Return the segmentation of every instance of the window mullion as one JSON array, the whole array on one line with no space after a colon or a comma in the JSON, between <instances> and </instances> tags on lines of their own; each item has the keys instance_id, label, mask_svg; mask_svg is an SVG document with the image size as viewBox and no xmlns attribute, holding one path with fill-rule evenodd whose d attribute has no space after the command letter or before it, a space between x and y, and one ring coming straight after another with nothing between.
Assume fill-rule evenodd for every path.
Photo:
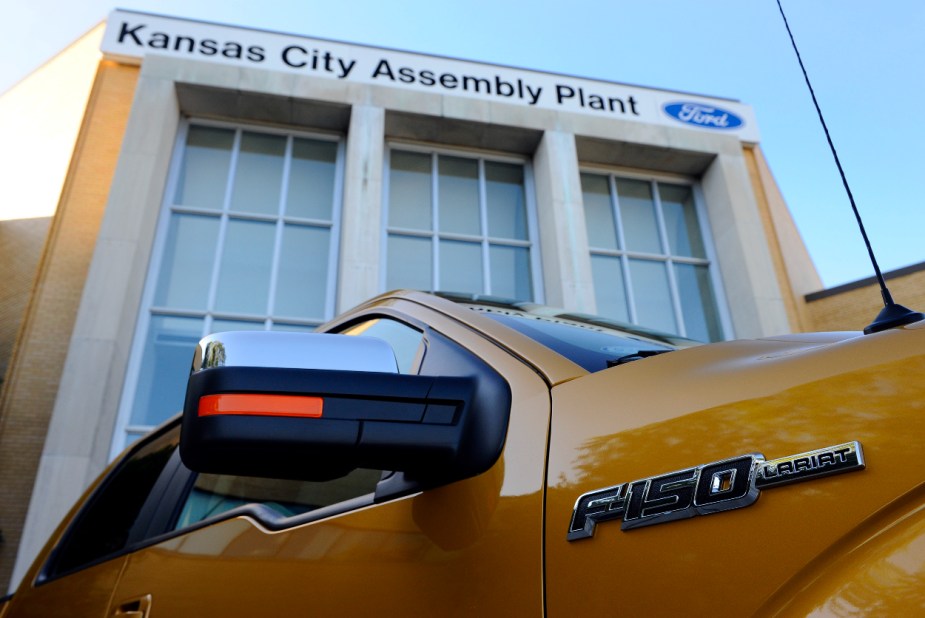
<instances>
[{"instance_id":1,"label":"window mullion","mask_svg":"<svg viewBox=\"0 0 925 618\"><path fill-rule=\"evenodd\" d=\"M532 165L525 162L523 166L524 172L524 185L527 213L528 233L529 243L528 248L530 257L531 277L532 289L534 302L545 303L545 289L542 274L540 238L536 210L536 197L534 191L534 179Z\"/></svg>"},{"instance_id":2,"label":"window mullion","mask_svg":"<svg viewBox=\"0 0 925 618\"><path fill-rule=\"evenodd\" d=\"M620 257L621 269L623 273L624 285L624 289L627 305L629 321L634 324L639 324L636 310L636 306L632 283L632 278L629 265L629 258L626 251L626 242L622 222L622 218L616 182L614 175L608 175L608 179L612 205L618 245L620 253Z\"/></svg>"},{"instance_id":3,"label":"window mullion","mask_svg":"<svg viewBox=\"0 0 925 618\"><path fill-rule=\"evenodd\" d=\"M722 339L728 338L734 333L722 277L720 276L719 269L712 266L717 263L711 225L707 216L700 183L692 186L693 203L697 222L699 226L704 243L706 260L703 264L708 267L708 271L713 290L713 301L716 305L720 323L719 327Z\"/></svg>"},{"instance_id":4,"label":"window mullion","mask_svg":"<svg viewBox=\"0 0 925 618\"><path fill-rule=\"evenodd\" d=\"M669 291L675 316L675 321L678 334L682 336L686 336L686 327L681 305L679 292L673 266L671 247L669 247L667 233L662 208L658 184L654 179L651 183L651 188L654 201L656 218L660 239L663 249L664 254L667 256L666 265L669 284Z\"/></svg>"},{"instance_id":5,"label":"window mullion","mask_svg":"<svg viewBox=\"0 0 925 618\"><path fill-rule=\"evenodd\" d=\"M149 308L150 315L180 317L205 318L206 314L202 311L186 309L180 309L167 307L153 306Z\"/></svg>"},{"instance_id":6,"label":"window mullion","mask_svg":"<svg viewBox=\"0 0 925 618\"><path fill-rule=\"evenodd\" d=\"M388 279L388 272L390 265L388 258L388 252L390 233L389 220L390 202L391 196L390 192L391 188L391 148L386 148L384 153L383 162L384 170L382 182L382 193L381 228L379 259L379 264L384 266L379 268L379 291L383 292L387 291Z\"/></svg>"},{"instance_id":7,"label":"window mullion","mask_svg":"<svg viewBox=\"0 0 925 618\"><path fill-rule=\"evenodd\" d=\"M489 246L505 246L529 248L533 245L529 240L524 240L490 237L486 239Z\"/></svg>"},{"instance_id":8,"label":"window mullion","mask_svg":"<svg viewBox=\"0 0 925 618\"><path fill-rule=\"evenodd\" d=\"M488 233L487 194L484 159L479 158L478 161L478 176L479 208L481 235L482 269L483 283L483 290L485 294L492 294L492 290L490 274Z\"/></svg>"},{"instance_id":9,"label":"window mullion","mask_svg":"<svg viewBox=\"0 0 925 618\"><path fill-rule=\"evenodd\" d=\"M659 239L663 249L662 253L667 256L671 256L671 249L668 243L667 234L661 204L659 189L657 184L653 179L650 184L655 210L656 221L658 229Z\"/></svg>"},{"instance_id":10,"label":"window mullion","mask_svg":"<svg viewBox=\"0 0 925 618\"><path fill-rule=\"evenodd\" d=\"M275 312L275 305L278 275L280 264L281 250L285 225L284 220L288 196L289 178L291 170L291 163L293 148L293 138L290 134L287 138L284 155L280 194L277 212L278 216L276 221L273 254L271 262L270 278L266 308L268 322L265 327L269 325Z\"/></svg>"},{"instance_id":11,"label":"window mullion","mask_svg":"<svg viewBox=\"0 0 925 618\"><path fill-rule=\"evenodd\" d=\"M288 224L292 224L320 228L325 228L329 229L334 227L333 220L314 219L294 217L283 217L283 221Z\"/></svg>"},{"instance_id":12,"label":"window mullion","mask_svg":"<svg viewBox=\"0 0 925 618\"><path fill-rule=\"evenodd\" d=\"M202 335L203 337L211 333L212 331L213 315L211 313L204 315L203 322L203 328Z\"/></svg>"},{"instance_id":13,"label":"window mullion","mask_svg":"<svg viewBox=\"0 0 925 618\"><path fill-rule=\"evenodd\" d=\"M228 177L226 183L215 253L214 264L205 312L209 313L213 310L217 292L219 274L221 270L221 263L229 218L229 212L242 136L242 129L237 128L235 134L229 165ZM205 322L210 323L209 318Z\"/></svg>"},{"instance_id":14,"label":"window mullion","mask_svg":"<svg viewBox=\"0 0 925 618\"><path fill-rule=\"evenodd\" d=\"M213 209L194 207L174 204L170 206L170 212L174 214L183 214L207 216L217 216L222 213Z\"/></svg>"},{"instance_id":15,"label":"window mullion","mask_svg":"<svg viewBox=\"0 0 925 618\"><path fill-rule=\"evenodd\" d=\"M431 153L431 193L432 215L432 266L433 270L432 277L432 291L440 290L440 268L439 235L440 228L439 217L439 206L438 155L435 153Z\"/></svg>"},{"instance_id":16,"label":"window mullion","mask_svg":"<svg viewBox=\"0 0 925 618\"><path fill-rule=\"evenodd\" d=\"M337 278L339 266L341 208L343 192L343 170L345 166L345 147L343 141L339 141L337 147L334 171L334 190L332 198L331 219L327 277L325 313L322 317L326 320L333 318L336 310Z\"/></svg>"},{"instance_id":17,"label":"window mullion","mask_svg":"<svg viewBox=\"0 0 925 618\"><path fill-rule=\"evenodd\" d=\"M391 237L400 236L432 239L434 235L434 231L424 230L416 230L404 228L387 228L387 231ZM446 238L452 238L449 234Z\"/></svg>"}]
</instances>

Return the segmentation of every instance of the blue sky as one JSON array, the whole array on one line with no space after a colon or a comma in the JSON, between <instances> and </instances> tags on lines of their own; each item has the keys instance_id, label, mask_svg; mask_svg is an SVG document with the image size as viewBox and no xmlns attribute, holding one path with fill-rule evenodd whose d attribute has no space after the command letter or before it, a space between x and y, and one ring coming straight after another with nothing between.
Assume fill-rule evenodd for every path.
<instances>
[{"instance_id":1,"label":"blue sky","mask_svg":"<svg viewBox=\"0 0 925 618\"><path fill-rule=\"evenodd\" d=\"M761 145L826 287L873 275L862 242L774 0L660 0L560 1L480 0L454 1L313 0L248 2L237 0L126 0L118 4L96 0L33 0L5 7L0 33L0 93L6 90L105 17L115 7L218 22L615 81L738 99L754 107L762 136ZM925 168L925 126L916 108L925 98L925 3L918 0L782 0L883 271L925 261L925 209L919 187Z\"/></svg>"}]
</instances>

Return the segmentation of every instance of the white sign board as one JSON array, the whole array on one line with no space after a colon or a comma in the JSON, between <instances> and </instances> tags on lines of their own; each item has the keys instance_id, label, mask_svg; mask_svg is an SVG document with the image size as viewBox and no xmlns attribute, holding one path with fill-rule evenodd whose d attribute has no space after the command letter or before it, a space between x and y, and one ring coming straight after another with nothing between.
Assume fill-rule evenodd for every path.
<instances>
[{"instance_id":1,"label":"white sign board","mask_svg":"<svg viewBox=\"0 0 925 618\"><path fill-rule=\"evenodd\" d=\"M103 54L123 61L138 62L148 53L313 76L318 78L392 87L464 97L655 124L734 134L743 141L758 142L758 133L752 109L738 102L575 77L337 42L294 35L118 10L110 14L101 48Z\"/></svg>"}]
</instances>

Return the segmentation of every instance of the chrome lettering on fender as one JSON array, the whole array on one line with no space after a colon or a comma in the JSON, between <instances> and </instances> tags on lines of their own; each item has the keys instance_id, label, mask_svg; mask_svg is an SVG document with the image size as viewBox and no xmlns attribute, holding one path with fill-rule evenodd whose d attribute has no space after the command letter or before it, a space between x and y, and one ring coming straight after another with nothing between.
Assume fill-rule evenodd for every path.
<instances>
[{"instance_id":1,"label":"chrome lettering on fender","mask_svg":"<svg viewBox=\"0 0 925 618\"><path fill-rule=\"evenodd\" d=\"M767 461L761 453L753 453L586 493L576 501L567 536L569 541L592 537L597 523L612 520L622 520L621 529L625 530L750 506L757 500L761 489L865 468L861 444L856 441Z\"/></svg>"}]
</instances>

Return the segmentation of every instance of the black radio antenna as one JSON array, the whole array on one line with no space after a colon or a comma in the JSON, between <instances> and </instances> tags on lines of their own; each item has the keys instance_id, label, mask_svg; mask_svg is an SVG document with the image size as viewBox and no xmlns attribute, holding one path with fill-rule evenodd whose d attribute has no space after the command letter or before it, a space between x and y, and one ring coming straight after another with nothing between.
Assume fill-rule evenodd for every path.
<instances>
[{"instance_id":1,"label":"black radio antenna","mask_svg":"<svg viewBox=\"0 0 925 618\"><path fill-rule=\"evenodd\" d=\"M911 310L894 302L885 281L877 262L870 242L833 142L810 80L780 1L776 0L782 18L811 96L825 135L866 247L879 284L884 306L873 322L863 329L865 334L871 334L899 326L916 322L925 319L925 315Z\"/></svg>"}]
</instances>

